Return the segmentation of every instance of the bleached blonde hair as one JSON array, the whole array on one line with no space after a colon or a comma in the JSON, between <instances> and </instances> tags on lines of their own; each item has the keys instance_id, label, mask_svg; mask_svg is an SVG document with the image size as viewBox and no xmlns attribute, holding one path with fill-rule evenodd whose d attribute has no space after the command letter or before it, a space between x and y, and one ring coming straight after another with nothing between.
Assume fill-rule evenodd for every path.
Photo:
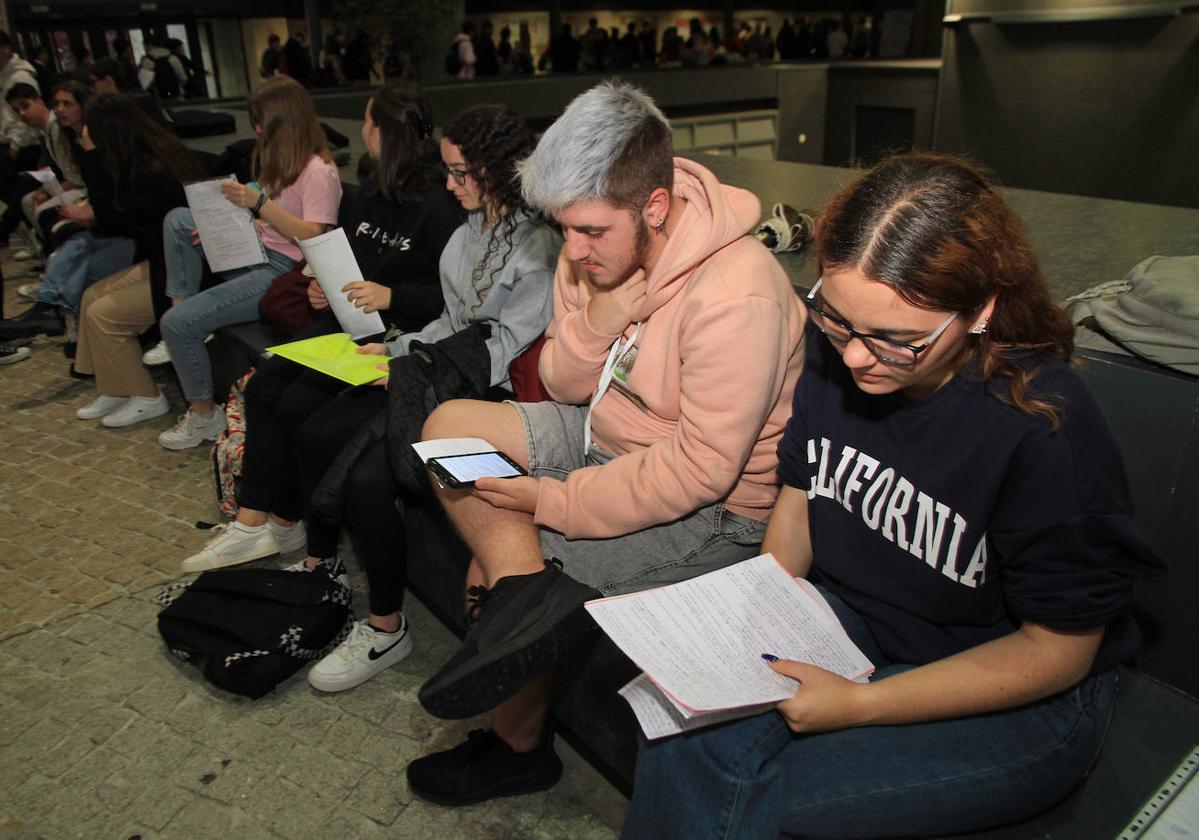
<instances>
[{"instance_id":1,"label":"bleached blonde hair","mask_svg":"<svg viewBox=\"0 0 1199 840\"><path fill-rule=\"evenodd\" d=\"M669 121L647 93L632 85L614 80L602 83L576 97L543 135L531 155L518 165L525 202L550 216L580 201L605 200L616 206L637 212L656 188L670 189L673 184L673 149Z\"/></svg>"}]
</instances>

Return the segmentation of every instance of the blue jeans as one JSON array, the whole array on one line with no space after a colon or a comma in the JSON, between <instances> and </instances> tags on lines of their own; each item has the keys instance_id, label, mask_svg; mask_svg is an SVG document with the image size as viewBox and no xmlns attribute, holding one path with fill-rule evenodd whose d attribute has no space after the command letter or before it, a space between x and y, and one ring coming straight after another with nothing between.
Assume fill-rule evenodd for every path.
<instances>
[{"instance_id":1,"label":"blue jeans","mask_svg":"<svg viewBox=\"0 0 1199 840\"><path fill-rule=\"evenodd\" d=\"M1088 678L1070 690L1026 706L983 715L902 726L871 726L804 736L791 732L780 713L773 712L641 745L635 776L634 796L621 835L626 840L677 838L771 838L783 836L862 838L965 833L1028 819L1058 803L1085 777L1101 746L1117 693L1114 671ZM911 668L885 660L863 621L839 599L823 591L849 634L876 666L875 681Z\"/></svg>"},{"instance_id":2,"label":"blue jeans","mask_svg":"<svg viewBox=\"0 0 1199 840\"><path fill-rule=\"evenodd\" d=\"M174 299L182 299L161 318L160 327L185 397L190 402L203 402L213 398L211 364L204 343L207 336L221 326L259 320L258 303L274 278L290 270L296 262L289 257L268 249L265 264L219 273L219 284L198 293L203 267L202 249L191 242L192 218L188 208L175 208L164 218L164 249L167 267L167 295Z\"/></svg>"},{"instance_id":3,"label":"blue jeans","mask_svg":"<svg viewBox=\"0 0 1199 840\"><path fill-rule=\"evenodd\" d=\"M71 237L56 250L49 261L36 297L38 301L54 305L73 313L78 313L83 294L87 287L133 264L136 248L134 240L123 237L98 237L87 231L83 231Z\"/></svg>"}]
</instances>

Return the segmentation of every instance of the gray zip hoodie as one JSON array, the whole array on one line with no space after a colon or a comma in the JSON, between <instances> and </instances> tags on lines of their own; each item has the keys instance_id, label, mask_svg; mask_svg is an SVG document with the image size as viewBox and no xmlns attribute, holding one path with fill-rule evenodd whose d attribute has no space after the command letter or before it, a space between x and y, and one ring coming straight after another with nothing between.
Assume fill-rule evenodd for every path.
<instances>
[{"instance_id":1,"label":"gray zip hoodie","mask_svg":"<svg viewBox=\"0 0 1199 840\"><path fill-rule=\"evenodd\" d=\"M451 236L441 254L439 270L445 305L440 316L417 332L405 333L387 344L388 355L395 356L406 354L412 341L432 343L449 336L474 323L487 323L491 329L491 336L486 343L491 357L491 385L511 389L508 379L508 366L544 332L552 316L553 275L562 243L561 235L544 224L535 224L526 214L518 213L518 223L512 235L513 248L502 268L492 278L492 268L499 264L508 247L502 236L478 283L485 288L482 303L472 283L473 272L486 253L491 230L483 228L484 213L475 211Z\"/></svg>"}]
</instances>

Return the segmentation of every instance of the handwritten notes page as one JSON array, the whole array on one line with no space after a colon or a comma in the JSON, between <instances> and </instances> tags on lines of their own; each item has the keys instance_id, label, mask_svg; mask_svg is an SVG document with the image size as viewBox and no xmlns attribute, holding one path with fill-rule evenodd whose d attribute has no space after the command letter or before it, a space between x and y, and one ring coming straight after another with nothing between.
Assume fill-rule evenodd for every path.
<instances>
[{"instance_id":1,"label":"handwritten notes page","mask_svg":"<svg viewBox=\"0 0 1199 840\"><path fill-rule=\"evenodd\" d=\"M793 578L768 554L678 584L589 602L586 607L600 626L645 673L647 680L635 680L621 690L650 738L759 712L795 693L796 682L771 670L761 658L762 652L812 664L857 681L865 681L874 670L870 662L851 641L818 591L807 580Z\"/></svg>"},{"instance_id":2,"label":"handwritten notes page","mask_svg":"<svg viewBox=\"0 0 1199 840\"><path fill-rule=\"evenodd\" d=\"M235 176L229 175L218 178L187 184L184 188L189 208L199 234L205 257L213 274L265 263L267 258L252 217L248 210L235 206L225 198L219 186L225 181L235 180Z\"/></svg>"},{"instance_id":3,"label":"handwritten notes page","mask_svg":"<svg viewBox=\"0 0 1199 840\"><path fill-rule=\"evenodd\" d=\"M378 312L368 314L348 300L346 293L341 290L348 283L364 279L343 228L337 228L309 239L297 241L326 297L334 314L343 330L355 340L371 335L384 332L384 324Z\"/></svg>"}]
</instances>

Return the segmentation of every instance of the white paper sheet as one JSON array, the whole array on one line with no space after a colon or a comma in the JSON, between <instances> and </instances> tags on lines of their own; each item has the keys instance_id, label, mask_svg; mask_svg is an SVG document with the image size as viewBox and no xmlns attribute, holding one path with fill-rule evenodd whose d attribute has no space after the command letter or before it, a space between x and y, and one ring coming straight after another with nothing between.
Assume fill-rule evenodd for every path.
<instances>
[{"instance_id":1,"label":"white paper sheet","mask_svg":"<svg viewBox=\"0 0 1199 840\"><path fill-rule=\"evenodd\" d=\"M348 283L364 279L343 228L336 228L325 233L298 243L331 307L343 331L355 340L384 331L384 324L378 312L368 314L349 301L346 293L341 290Z\"/></svg>"},{"instance_id":2,"label":"white paper sheet","mask_svg":"<svg viewBox=\"0 0 1199 840\"><path fill-rule=\"evenodd\" d=\"M862 682L874 671L870 662L851 642L818 592L807 581L794 579L768 555L762 556L668 587L588 602L587 608L603 630L666 693L686 712L711 712L778 702L794 694L795 682L772 671L761 658L762 653L809 663Z\"/></svg>"},{"instance_id":3,"label":"white paper sheet","mask_svg":"<svg viewBox=\"0 0 1199 840\"><path fill-rule=\"evenodd\" d=\"M30 171L27 173L37 180L48 195L57 198L62 198L64 191L54 172L49 167L40 169Z\"/></svg>"},{"instance_id":4,"label":"white paper sheet","mask_svg":"<svg viewBox=\"0 0 1199 840\"><path fill-rule=\"evenodd\" d=\"M447 438L413 443L412 446L424 464L431 458L491 451L497 449L494 445L482 438Z\"/></svg>"},{"instance_id":5,"label":"white paper sheet","mask_svg":"<svg viewBox=\"0 0 1199 840\"><path fill-rule=\"evenodd\" d=\"M210 269L215 273L263 264L267 261L266 254L249 210L235 206L226 199L219 187L226 180L236 180L234 175L227 176L185 185L185 195L200 237L202 247Z\"/></svg>"},{"instance_id":6,"label":"white paper sheet","mask_svg":"<svg viewBox=\"0 0 1199 840\"><path fill-rule=\"evenodd\" d=\"M653 683L646 674L641 674L622 688L619 693L629 704L647 738L653 740L727 721L762 713L773 708L773 703L736 708L723 711L688 715Z\"/></svg>"}]
</instances>

